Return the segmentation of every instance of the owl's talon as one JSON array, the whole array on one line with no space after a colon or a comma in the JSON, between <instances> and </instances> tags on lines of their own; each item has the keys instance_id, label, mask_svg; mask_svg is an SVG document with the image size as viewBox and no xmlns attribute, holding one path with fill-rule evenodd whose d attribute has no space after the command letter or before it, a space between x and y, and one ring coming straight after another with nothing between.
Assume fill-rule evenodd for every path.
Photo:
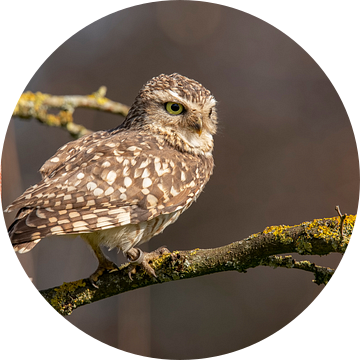
<instances>
[{"instance_id":1,"label":"owl's talon","mask_svg":"<svg viewBox=\"0 0 360 360\"><path fill-rule=\"evenodd\" d=\"M91 285L97 289L100 287L96 285L95 281L96 281L98 280L93 280L90 276L89 278Z\"/></svg>"},{"instance_id":2,"label":"owl's talon","mask_svg":"<svg viewBox=\"0 0 360 360\"><path fill-rule=\"evenodd\" d=\"M130 264L129 267L128 275L131 282L133 280L132 278L132 274L135 274L136 272L136 267L132 264Z\"/></svg>"},{"instance_id":3,"label":"owl's talon","mask_svg":"<svg viewBox=\"0 0 360 360\"><path fill-rule=\"evenodd\" d=\"M140 265L148 275L152 277L157 278L157 276L154 269L150 266L149 262L153 260L166 253L171 253L166 247L163 246L150 253L144 252L137 248L133 248L129 250L126 254L127 259L130 263L130 269L128 273L130 280L132 280L131 274L136 274L136 265Z\"/></svg>"}]
</instances>

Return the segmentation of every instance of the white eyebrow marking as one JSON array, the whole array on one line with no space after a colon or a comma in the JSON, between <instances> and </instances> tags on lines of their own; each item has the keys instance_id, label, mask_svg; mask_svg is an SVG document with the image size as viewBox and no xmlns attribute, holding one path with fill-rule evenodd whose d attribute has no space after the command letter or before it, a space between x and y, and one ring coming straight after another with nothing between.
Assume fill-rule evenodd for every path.
<instances>
[{"instance_id":1,"label":"white eyebrow marking","mask_svg":"<svg viewBox=\"0 0 360 360\"><path fill-rule=\"evenodd\" d=\"M180 96L175 92L171 90L168 90L171 95L180 100L182 100Z\"/></svg>"}]
</instances>

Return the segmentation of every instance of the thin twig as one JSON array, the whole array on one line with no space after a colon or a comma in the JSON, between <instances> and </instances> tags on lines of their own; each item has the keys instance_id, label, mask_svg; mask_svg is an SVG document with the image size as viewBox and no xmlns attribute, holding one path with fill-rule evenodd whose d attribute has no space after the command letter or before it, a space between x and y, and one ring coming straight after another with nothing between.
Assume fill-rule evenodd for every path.
<instances>
[{"instance_id":1,"label":"thin twig","mask_svg":"<svg viewBox=\"0 0 360 360\"><path fill-rule=\"evenodd\" d=\"M315 278L313 282L319 285L322 284L326 285L331 278L335 271L335 270L328 267L323 267L311 262L307 260L299 261L296 260L290 255L284 257L280 256L270 256L267 258L262 260L261 265L265 266L269 266L275 268L279 267L290 268L298 269L311 272L314 274Z\"/></svg>"},{"instance_id":2,"label":"thin twig","mask_svg":"<svg viewBox=\"0 0 360 360\"><path fill-rule=\"evenodd\" d=\"M344 222L346 218L347 215L346 212L343 216L340 210L340 207L337 205L335 208L335 209L337 212L340 218L340 228L341 238L343 238L343 228Z\"/></svg>"},{"instance_id":3,"label":"thin twig","mask_svg":"<svg viewBox=\"0 0 360 360\"><path fill-rule=\"evenodd\" d=\"M73 122L73 114L76 108L88 108L126 116L129 109L126 105L110 100L105 97L106 93L106 87L102 86L95 93L88 95L77 95L55 96L39 92L33 93L29 91L22 94L12 115L27 119L30 118L35 118L42 123L51 126L61 127L67 130L73 137L78 138L92 132L91 130L87 129L83 126ZM59 112L56 114L47 113L50 108L58 108Z\"/></svg>"}]
</instances>

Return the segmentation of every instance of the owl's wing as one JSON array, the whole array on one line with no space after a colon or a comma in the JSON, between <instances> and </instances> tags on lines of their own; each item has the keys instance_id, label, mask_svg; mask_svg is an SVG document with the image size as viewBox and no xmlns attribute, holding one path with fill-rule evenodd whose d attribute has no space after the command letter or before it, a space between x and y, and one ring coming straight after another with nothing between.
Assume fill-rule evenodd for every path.
<instances>
[{"instance_id":1,"label":"owl's wing","mask_svg":"<svg viewBox=\"0 0 360 360\"><path fill-rule=\"evenodd\" d=\"M11 230L13 235L17 235L20 241L30 234L32 241L53 234L57 235L90 232L149 220L161 214L166 214L186 208L197 198L211 174L213 165L212 158L195 156L177 151L163 143L159 143L155 137L137 132L121 132L86 145L73 142L77 149L73 154L64 155L65 149L59 155L55 154L43 167L44 178L41 182L27 190L9 206L8 211L18 208L19 212Z\"/></svg>"},{"instance_id":2,"label":"owl's wing","mask_svg":"<svg viewBox=\"0 0 360 360\"><path fill-rule=\"evenodd\" d=\"M91 144L99 142L103 139L109 138L111 130L109 131L100 131L92 133L81 138L67 143L63 146L58 149L54 155L45 162L39 171L41 174L43 179L55 173L60 171L67 165L71 167L73 161L78 162L82 156L83 157L91 158L86 151L92 149Z\"/></svg>"}]
</instances>

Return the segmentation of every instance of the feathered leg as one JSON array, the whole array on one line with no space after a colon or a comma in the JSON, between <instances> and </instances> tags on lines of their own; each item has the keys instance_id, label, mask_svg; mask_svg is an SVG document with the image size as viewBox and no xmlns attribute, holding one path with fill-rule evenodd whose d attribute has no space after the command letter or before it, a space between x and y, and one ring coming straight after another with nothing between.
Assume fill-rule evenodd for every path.
<instances>
[{"instance_id":1,"label":"feathered leg","mask_svg":"<svg viewBox=\"0 0 360 360\"><path fill-rule=\"evenodd\" d=\"M95 242L88 238L84 236L81 237L89 244L98 260L99 264L97 270L89 277L90 281L94 287L98 288L99 287L96 285L96 281L97 283L99 277L105 272L111 272L119 270L118 266L105 256L99 245Z\"/></svg>"}]
</instances>

